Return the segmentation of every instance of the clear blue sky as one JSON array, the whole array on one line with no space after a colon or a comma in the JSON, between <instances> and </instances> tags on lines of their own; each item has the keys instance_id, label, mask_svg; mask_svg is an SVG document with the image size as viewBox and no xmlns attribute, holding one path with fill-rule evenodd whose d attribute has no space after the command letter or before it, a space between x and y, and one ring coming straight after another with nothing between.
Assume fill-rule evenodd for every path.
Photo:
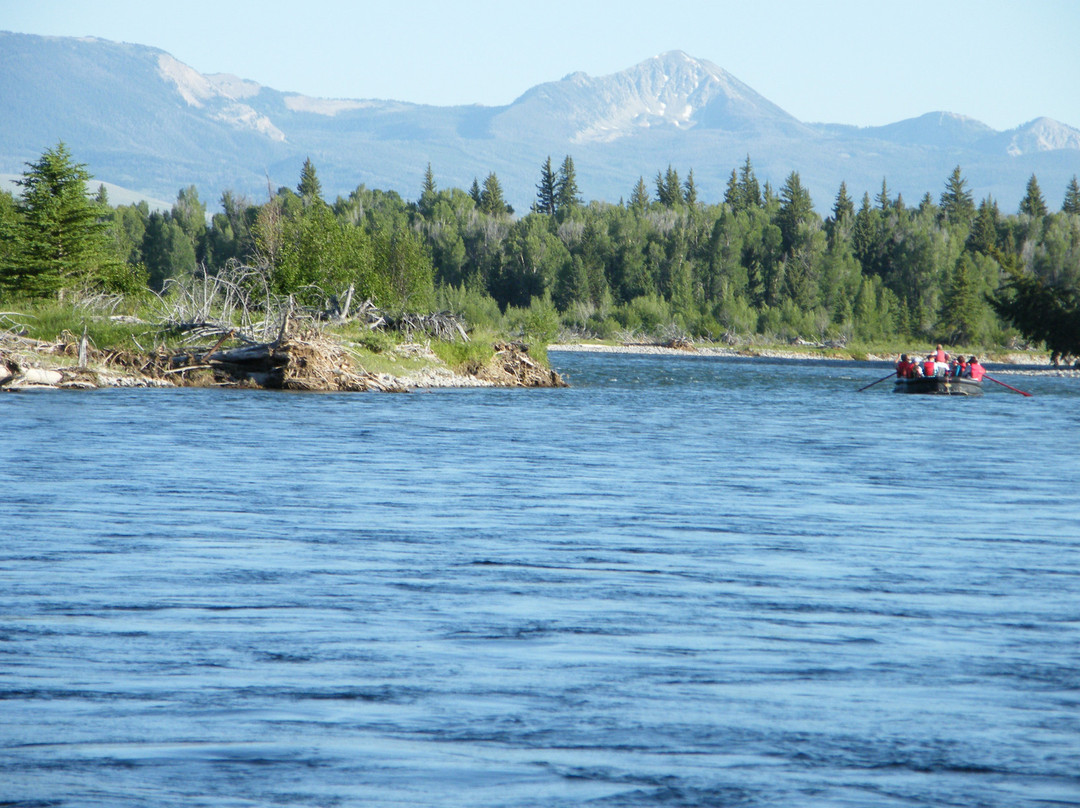
<instances>
[{"instance_id":1,"label":"clear blue sky","mask_svg":"<svg viewBox=\"0 0 1080 808\"><path fill-rule=\"evenodd\" d=\"M595 76L613 73L674 48L717 64L796 117L808 121L878 126L941 109L973 117L997 129L1009 129L1043 115L1080 128L1080 0L901 0L897 3L851 0L823 3L771 0L653 0L429 0L328 2L287 0L147 2L143 0L0 0L0 30L53 35L90 36L156 46L203 73L230 72L276 89L323 97L392 99L433 104L507 104L531 86L580 70Z\"/></svg>"}]
</instances>

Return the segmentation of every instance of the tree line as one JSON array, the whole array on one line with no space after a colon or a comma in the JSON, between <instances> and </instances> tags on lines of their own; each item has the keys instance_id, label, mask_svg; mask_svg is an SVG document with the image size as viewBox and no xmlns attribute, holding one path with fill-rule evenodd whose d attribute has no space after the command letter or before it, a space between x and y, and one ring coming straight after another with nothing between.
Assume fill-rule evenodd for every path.
<instances>
[{"instance_id":1,"label":"tree line","mask_svg":"<svg viewBox=\"0 0 1080 808\"><path fill-rule=\"evenodd\" d=\"M638 182L619 203L583 201L570 155L556 168L550 157L539 167L535 200L526 215L515 215L494 172L468 189L440 188L429 164L417 200L360 185L346 197L325 201L314 163L305 160L296 187L280 187L259 204L227 191L211 216L194 185L180 190L170 211L151 211L146 204L110 206L103 188L88 196L89 173L61 143L26 168L19 195L0 193L0 288L7 297L49 297L82 285L133 296L166 289L171 280L242 264L258 272L275 292L310 304L350 288L384 308L417 311L450 306L473 316L527 308L580 333L606 337L671 327L695 339L757 334L776 339L892 341L911 339L1002 346L1022 335L1065 353L1080 354L1080 188L1074 175L1059 209L1053 212L1033 175L1017 212L1005 214L990 196L976 203L959 166L943 182L942 190L910 205L883 180L879 191L856 200L842 182L824 219L794 170L779 189L757 179L750 156L732 170L721 201L699 200L691 169L684 177L672 166Z\"/></svg>"}]
</instances>

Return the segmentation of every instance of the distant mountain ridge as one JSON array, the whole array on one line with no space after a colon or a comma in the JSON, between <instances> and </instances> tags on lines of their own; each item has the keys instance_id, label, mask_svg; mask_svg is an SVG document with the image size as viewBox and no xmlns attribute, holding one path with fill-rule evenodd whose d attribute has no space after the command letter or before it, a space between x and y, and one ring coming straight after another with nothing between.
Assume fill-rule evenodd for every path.
<instances>
[{"instance_id":1,"label":"distant mountain ridge","mask_svg":"<svg viewBox=\"0 0 1080 808\"><path fill-rule=\"evenodd\" d=\"M0 173L16 173L61 139L96 178L161 199L174 199L179 188L194 184L205 201L213 205L225 189L264 199L268 187L295 186L305 157L314 161L327 196L346 195L360 183L417 198L428 162L440 187L465 187L495 171L510 202L523 213L533 200L540 167L547 156L573 155L583 196L613 202L627 197L641 175L649 182L671 164L684 178L691 168L702 200L721 200L729 174L750 155L759 178L778 188L791 171L798 171L819 212L827 212L842 180L854 197L878 192L883 181L913 204L927 191L936 199L954 166L960 165L977 200L991 194L1006 211L1015 210L1030 175L1036 174L1050 207L1056 210L1070 177L1080 172L1080 130L1044 117L1003 133L958 114L940 111L877 128L801 122L716 65L674 50L609 76L593 77L580 73L535 86L506 106L435 106L373 99L319 99L278 90L228 74L204 75L157 48L99 40L0 33Z\"/></svg>"}]
</instances>

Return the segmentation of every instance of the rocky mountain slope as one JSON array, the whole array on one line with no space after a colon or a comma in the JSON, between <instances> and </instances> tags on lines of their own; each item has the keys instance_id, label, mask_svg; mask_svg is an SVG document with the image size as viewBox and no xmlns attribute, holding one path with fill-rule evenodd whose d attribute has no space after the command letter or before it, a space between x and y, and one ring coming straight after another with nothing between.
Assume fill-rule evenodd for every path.
<instances>
[{"instance_id":1,"label":"rocky mountain slope","mask_svg":"<svg viewBox=\"0 0 1080 808\"><path fill-rule=\"evenodd\" d=\"M960 165L977 200L990 193L1006 211L1014 211L1030 175L1036 173L1049 205L1056 209L1070 178L1080 171L1080 130L1044 117L1004 133L954 113L936 112L883 127L864 128L799 121L714 64L677 52L666 53L610 76L592 77L579 72L529 89L509 105L437 107L396 101L309 98L229 75L204 75L156 48L97 40L0 33L0 173L18 174L45 149L62 139L97 178L160 199L174 199L179 188L195 184L204 200L213 204L225 189L263 199L269 186L296 185L304 158L313 159L327 196L345 195L361 183L417 198L426 166L431 163L439 187L463 187L495 171L511 204L524 213L533 199L540 166L549 154L557 164L565 154L573 155L583 196L615 202L629 196L640 175L649 183L670 164L684 177L692 168L701 199L719 201L731 171L750 156L760 179L779 188L790 171L797 170L820 212L827 212L842 180L854 197L879 191L883 179L912 205L928 190L936 199L954 166Z\"/></svg>"}]
</instances>

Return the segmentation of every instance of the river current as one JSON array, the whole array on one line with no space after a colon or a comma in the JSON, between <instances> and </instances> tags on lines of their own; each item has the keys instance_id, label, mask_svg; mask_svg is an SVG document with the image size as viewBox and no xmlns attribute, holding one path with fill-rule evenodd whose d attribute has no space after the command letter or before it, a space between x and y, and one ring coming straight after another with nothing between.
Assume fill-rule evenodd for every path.
<instances>
[{"instance_id":1,"label":"river current","mask_svg":"<svg viewBox=\"0 0 1080 808\"><path fill-rule=\"evenodd\" d=\"M995 384L979 399L893 395L888 382L855 392L888 370L877 364L551 353L573 386L564 390L443 390L405 394L296 394L202 389L23 393L0 397L0 806L40 807L509 806L1080 806L1080 380L996 375L1035 394L1027 399Z\"/></svg>"}]
</instances>

